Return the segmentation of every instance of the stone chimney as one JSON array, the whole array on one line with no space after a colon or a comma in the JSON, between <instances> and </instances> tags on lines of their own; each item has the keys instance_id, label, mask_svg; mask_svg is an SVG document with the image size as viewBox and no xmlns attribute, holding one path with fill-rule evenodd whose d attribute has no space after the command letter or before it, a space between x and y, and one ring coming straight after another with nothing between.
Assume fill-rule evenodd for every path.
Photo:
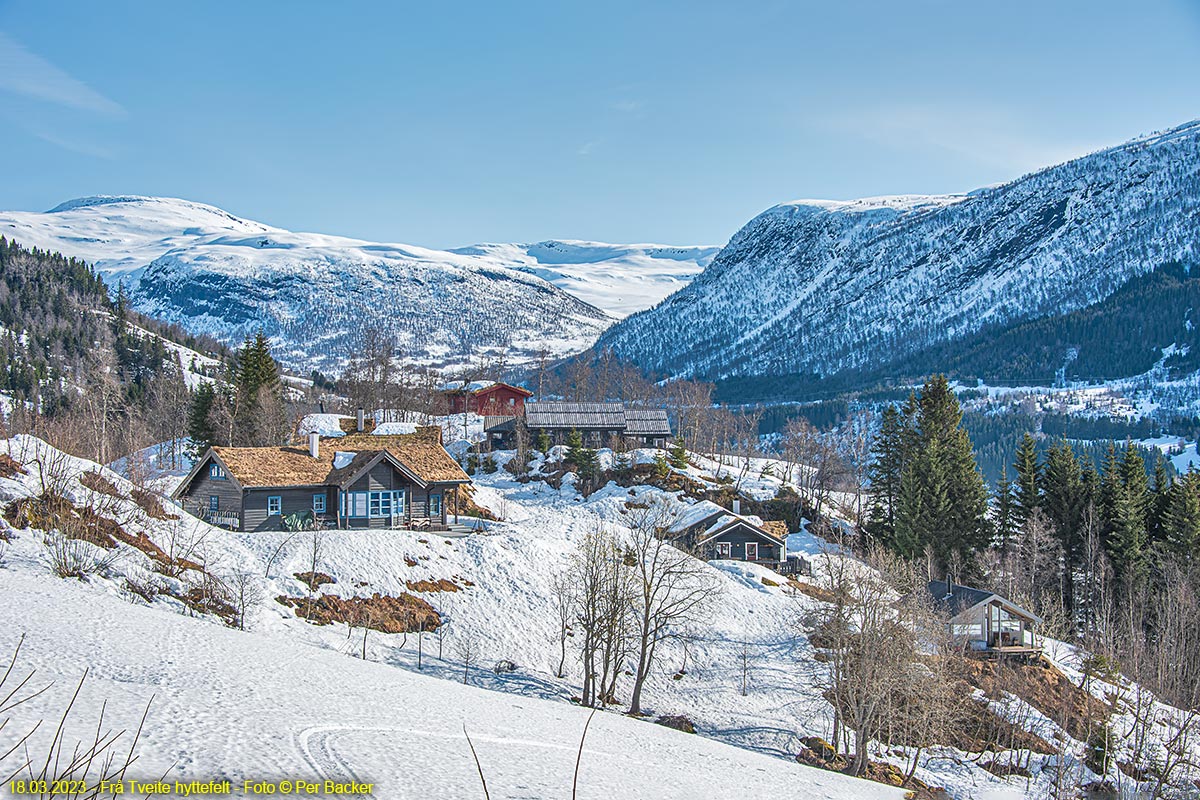
<instances>
[{"instance_id":1,"label":"stone chimney","mask_svg":"<svg viewBox=\"0 0 1200 800\"><path fill-rule=\"evenodd\" d=\"M315 458L319 458L319 453L320 437L319 433L311 432L308 437L309 452L311 457Z\"/></svg>"},{"instance_id":2,"label":"stone chimney","mask_svg":"<svg viewBox=\"0 0 1200 800\"><path fill-rule=\"evenodd\" d=\"M365 410L361 407L357 409L356 428L357 432L363 432L365 428Z\"/></svg>"}]
</instances>

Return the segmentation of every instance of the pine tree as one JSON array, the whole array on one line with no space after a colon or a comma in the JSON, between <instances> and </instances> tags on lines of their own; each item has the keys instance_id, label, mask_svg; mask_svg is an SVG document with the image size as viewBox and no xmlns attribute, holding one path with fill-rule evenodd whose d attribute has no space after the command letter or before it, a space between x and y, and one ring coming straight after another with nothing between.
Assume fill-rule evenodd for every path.
<instances>
[{"instance_id":1,"label":"pine tree","mask_svg":"<svg viewBox=\"0 0 1200 800\"><path fill-rule=\"evenodd\" d=\"M1113 566L1115 576L1123 587L1133 590L1140 586L1147 573L1146 547L1147 543L1147 511L1149 496L1144 461L1131 442L1126 447L1119 462L1113 462L1114 477L1105 476L1110 491L1108 529L1105 545Z\"/></svg>"},{"instance_id":2,"label":"pine tree","mask_svg":"<svg viewBox=\"0 0 1200 800\"><path fill-rule=\"evenodd\" d=\"M191 440L192 453L193 457L198 457L214 443L216 435L211 416L215 400L215 391L212 383L205 381L200 384L194 396L189 411L187 430L188 435Z\"/></svg>"},{"instance_id":3,"label":"pine tree","mask_svg":"<svg viewBox=\"0 0 1200 800\"><path fill-rule=\"evenodd\" d=\"M681 438L676 438L669 451L669 462L672 467L679 469L686 469L688 465L687 451Z\"/></svg>"},{"instance_id":4,"label":"pine tree","mask_svg":"<svg viewBox=\"0 0 1200 800\"><path fill-rule=\"evenodd\" d=\"M903 474L906 442L904 421L897 408L889 405L883 410L880 430L873 447L874 457L869 470L869 477L872 494L872 504L867 525L867 533L877 541L890 546L895 540L896 513Z\"/></svg>"},{"instance_id":5,"label":"pine tree","mask_svg":"<svg viewBox=\"0 0 1200 800\"><path fill-rule=\"evenodd\" d=\"M568 449L564 459L565 463L571 465L578 466L580 458L584 449L582 436L579 431L573 429L568 433L567 445Z\"/></svg>"},{"instance_id":6,"label":"pine tree","mask_svg":"<svg viewBox=\"0 0 1200 800\"><path fill-rule=\"evenodd\" d=\"M1162 526L1164 545L1188 564L1195 559L1200 548L1200 473L1191 470L1170 486L1166 493L1168 500Z\"/></svg>"},{"instance_id":7,"label":"pine tree","mask_svg":"<svg viewBox=\"0 0 1200 800\"><path fill-rule=\"evenodd\" d=\"M943 563L954 548L949 534L950 503L948 485L944 468L945 462L936 443L919 453L909 462L902 477L900 494L897 500L895 532L891 544L892 549L900 555L912 559L921 556L928 545L933 545L935 553Z\"/></svg>"},{"instance_id":8,"label":"pine tree","mask_svg":"<svg viewBox=\"0 0 1200 800\"><path fill-rule=\"evenodd\" d=\"M1023 528L1040 504L1040 491L1041 473L1035 441L1031 434L1026 433L1017 452L1014 467L1017 474L1015 504L1018 525Z\"/></svg>"},{"instance_id":9,"label":"pine tree","mask_svg":"<svg viewBox=\"0 0 1200 800\"><path fill-rule=\"evenodd\" d=\"M1002 465L1001 474L996 487L994 508L995 518L995 544L1003 552L1007 551L1018 532L1019 528L1013 485L1007 474L1007 467Z\"/></svg>"},{"instance_id":10,"label":"pine tree","mask_svg":"<svg viewBox=\"0 0 1200 800\"><path fill-rule=\"evenodd\" d=\"M1171 486L1171 480L1168 474L1166 462L1161 451L1156 450L1153 471L1153 480L1151 488L1151 497L1148 509L1147 532L1149 544L1163 541L1165 537L1165 520L1171 500L1170 490Z\"/></svg>"},{"instance_id":11,"label":"pine tree","mask_svg":"<svg viewBox=\"0 0 1200 800\"><path fill-rule=\"evenodd\" d=\"M1041 500L1041 507L1060 545L1064 559L1062 579L1064 605L1069 610L1073 608L1074 598L1074 576L1083 552L1083 523L1084 511L1090 498L1086 496L1082 468L1069 443L1064 440L1053 442L1048 450L1042 476L1043 493Z\"/></svg>"},{"instance_id":12,"label":"pine tree","mask_svg":"<svg viewBox=\"0 0 1200 800\"><path fill-rule=\"evenodd\" d=\"M536 438L536 449L540 452L544 454L548 453L552 446L552 442L550 437L546 431L540 430Z\"/></svg>"}]
</instances>

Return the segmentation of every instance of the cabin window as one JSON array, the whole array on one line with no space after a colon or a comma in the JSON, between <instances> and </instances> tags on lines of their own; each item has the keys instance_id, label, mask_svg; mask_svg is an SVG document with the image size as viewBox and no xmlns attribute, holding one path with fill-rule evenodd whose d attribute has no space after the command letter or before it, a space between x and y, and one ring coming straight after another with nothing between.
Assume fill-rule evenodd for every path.
<instances>
[{"instance_id":1,"label":"cabin window","mask_svg":"<svg viewBox=\"0 0 1200 800\"><path fill-rule=\"evenodd\" d=\"M745 559L748 561L754 561L758 560L758 543L754 542L747 542L745 545Z\"/></svg>"},{"instance_id":2,"label":"cabin window","mask_svg":"<svg viewBox=\"0 0 1200 800\"><path fill-rule=\"evenodd\" d=\"M429 515L432 517L441 517L442 513L442 494L429 494Z\"/></svg>"},{"instance_id":3,"label":"cabin window","mask_svg":"<svg viewBox=\"0 0 1200 800\"><path fill-rule=\"evenodd\" d=\"M346 513L348 517L355 518L363 518L367 516L368 512L368 492L353 492L345 495L346 501Z\"/></svg>"},{"instance_id":4,"label":"cabin window","mask_svg":"<svg viewBox=\"0 0 1200 800\"><path fill-rule=\"evenodd\" d=\"M216 480L226 480L227 476L225 471L220 464L213 462L209 466L209 478Z\"/></svg>"},{"instance_id":5,"label":"cabin window","mask_svg":"<svg viewBox=\"0 0 1200 800\"><path fill-rule=\"evenodd\" d=\"M323 493L319 493L312 496L312 509L315 514L324 514L326 511L326 495Z\"/></svg>"},{"instance_id":6,"label":"cabin window","mask_svg":"<svg viewBox=\"0 0 1200 800\"><path fill-rule=\"evenodd\" d=\"M281 500L281 496L269 496L267 499L267 511L269 516L281 515L281 511L282 505Z\"/></svg>"},{"instance_id":7,"label":"cabin window","mask_svg":"<svg viewBox=\"0 0 1200 800\"><path fill-rule=\"evenodd\" d=\"M393 513L397 516L403 516L406 512L406 490L398 490L393 492Z\"/></svg>"},{"instance_id":8,"label":"cabin window","mask_svg":"<svg viewBox=\"0 0 1200 800\"><path fill-rule=\"evenodd\" d=\"M208 509L211 514L216 514L219 510L219 495L210 495L208 499Z\"/></svg>"},{"instance_id":9,"label":"cabin window","mask_svg":"<svg viewBox=\"0 0 1200 800\"><path fill-rule=\"evenodd\" d=\"M716 551L718 559L727 559L731 558L731 543L727 542L718 542L716 545Z\"/></svg>"},{"instance_id":10,"label":"cabin window","mask_svg":"<svg viewBox=\"0 0 1200 800\"><path fill-rule=\"evenodd\" d=\"M972 623L962 624L956 623L951 625L951 632L953 636L969 637L978 639L983 637L982 623Z\"/></svg>"},{"instance_id":11,"label":"cabin window","mask_svg":"<svg viewBox=\"0 0 1200 800\"><path fill-rule=\"evenodd\" d=\"M392 514L392 492L388 491L382 492L369 492L369 514L371 518L390 517Z\"/></svg>"}]
</instances>

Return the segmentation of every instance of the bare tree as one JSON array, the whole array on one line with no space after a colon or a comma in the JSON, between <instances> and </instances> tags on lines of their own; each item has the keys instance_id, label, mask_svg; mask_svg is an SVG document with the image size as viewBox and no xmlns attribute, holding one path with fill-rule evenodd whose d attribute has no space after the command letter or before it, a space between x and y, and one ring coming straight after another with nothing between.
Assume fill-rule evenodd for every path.
<instances>
[{"instance_id":1,"label":"bare tree","mask_svg":"<svg viewBox=\"0 0 1200 800\"><path fill-rule=\"evenodd\" d=\"M583 674L582 698L585 705L596 706L612 701L616 683L629 649L630 607L633 590L629 568L625 565L619 541L609 528L597 519L594 526L585 533L572 556L568 575L575 592L573 603L576 625L581 635L579 642Z\"/></svg>"},{"instance_id":2,"label":"bare tree","mask_svg":"<svg viewBox=\"0 0 1200 800\"><path fill-rule=\"evenodd\" d=\"M634 679L629 714L641 714L641 694L660 644L700 616L717 594L719 586L705 563L662 540L676 520L676 516L665 502L657 501L643 507L629 508L629 521L631 532L628 560L633 562L634 583L632 600L636 654Z\"/></svg>"}]
</instances>

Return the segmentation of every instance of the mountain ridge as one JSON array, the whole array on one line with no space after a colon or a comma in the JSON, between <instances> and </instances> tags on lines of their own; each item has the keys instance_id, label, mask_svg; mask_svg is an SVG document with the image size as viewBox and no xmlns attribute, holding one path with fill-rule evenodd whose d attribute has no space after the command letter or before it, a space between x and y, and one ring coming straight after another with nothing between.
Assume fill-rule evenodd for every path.
<instances>
[{"instance_id":1,"label":"mountain ridge","mask_svg":"<svg viewBox=\"0 0 1200 800\"><path fill-rule=\"evenodd\" d=\"M1130 279L1166 264L1192 259L1197 249L1196 220L1200 219L1200 120L1025 175L1007 183L959 195L868 198L857 201L795 201L772 206L748 222L704 271L686 287L650 310L635 314L604 333L596 345L656 373L715 379L809 373L818 378L875 370L895 360L984 328L1073 311L1108 297Z\"/></svg>"},{"instance_id":2,"label":"mountain ridge","mask_svg":"<svg viewBox=\"0 0 1200 800\"><path fill-rule=\"evenodd\" d=\"M656 301L698 273L717 248L605 244L553 239L530 245L478 245L451 251L288 230L243 218L214 206L189 200L138 195L93 195L63 202L46 212L0 212L0 234L23 244L90 261L111 285L123 284L135 309L232 344L261 326L275 341L280 359L294 368L338 371L370 327L393 335L402 355L433 365L449 365L501 354L510 363L580 352L616 319ZM546 256L556 250L564 257L561 266Z\"/></svg>"}]
</instances>

